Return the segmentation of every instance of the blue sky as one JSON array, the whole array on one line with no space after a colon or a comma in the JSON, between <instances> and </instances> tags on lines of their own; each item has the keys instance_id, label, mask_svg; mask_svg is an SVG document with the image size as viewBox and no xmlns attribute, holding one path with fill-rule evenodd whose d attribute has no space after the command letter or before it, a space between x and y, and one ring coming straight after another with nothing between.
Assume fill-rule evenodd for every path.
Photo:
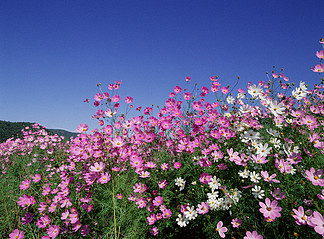
<instances>
[{"instance_id":1,"label":"blue sky","mask_svg":"<svg viewBox=\"0 0 324 239\"><path fill-rule=\"evenodd\" d=\"M82 103L86 97L92 101L94 96L98 91L96 84L101 82L103 90L107 89L108 84L119 80L123 82L120 89L120 96L133 96L135 106L163 105L176 84L184 88L186 75L192 77L190 85L210 86L209 76L219 75L220 83L234 85L238 76L241 77L238 87L245 88L249 80L255 83L267 79L265 73L275 65L277 70L284 67L284 74L294 82L305 81L312 85L319 82L319 77L309 69L318 63L315 52L322 49L318 40L324 36L324 1L242 1L204 0L126 1L122 0L116 1L101 0L91 1L32 1L1 0L0 8L0 120L37 122L49 128L59 128L74 131L80 123L87 123L92 130L98 125L91 117L96 111L90 104Z\"/></svg>"}]
</instances>

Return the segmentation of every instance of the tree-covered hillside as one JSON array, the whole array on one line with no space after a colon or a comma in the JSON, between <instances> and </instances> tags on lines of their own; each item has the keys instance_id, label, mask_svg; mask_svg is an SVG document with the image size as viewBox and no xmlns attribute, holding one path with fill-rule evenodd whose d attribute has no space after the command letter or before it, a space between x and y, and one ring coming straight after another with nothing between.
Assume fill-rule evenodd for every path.
<instances>
[{"instance_id":1,"label":"tree-covered hillside","mask_svg":"<svg viewBox=\"0 0 324 239\"><path fill-rule=\"evenodd\" d=\"M0 143L4 142L8 139L13 137L16 138L21 138L22 134L21 130L26 127L29 126L33 125L35 123L25 122L14 122L4 121L0 120ZM71 137L76 137L78 133L73 133L65 130L59 129L45 129L48 133L53 135L56 134L60 136L64 136L68 141Z\"/></svg>"}]
</instances>

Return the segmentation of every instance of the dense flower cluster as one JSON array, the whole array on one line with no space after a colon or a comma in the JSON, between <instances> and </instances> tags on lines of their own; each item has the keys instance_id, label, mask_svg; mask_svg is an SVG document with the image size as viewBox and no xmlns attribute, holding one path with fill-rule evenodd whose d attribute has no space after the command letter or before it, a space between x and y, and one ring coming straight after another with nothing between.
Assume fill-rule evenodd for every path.
<instances>
[{"instance_id":1,"label":"dense flower cluster","mask_svg":"<svg viewBox=\"0 0 324 239\"><path fill-rule=\"evenodd\" d=\"M121 209L125 207L136 211L146 224L141 226L151 235L155 236L186 232L187 228L198 230L207 237L225 237L229 235L247 239L266 237L265 230L272 238L277 235L277 228L298 234L314 228L314 232L324 236L323 202L324 196L323 154L324 150L324 95L321 91L324 86L318 85L311 91L303 81L289 93L292 85L284 74L272 72L268 83L261 81L257 84L249 83L247 91L238 88L236 96L229 86L222 85L216 76L210 77L210 86L189 91L190 76L186 78L186 89L176 85L163 106L154 115L151 107L136 109L143 114L127 120L126 115L133 106L133 97L125 97L126 114L119 114L122 97L117 93L122 81L108 85L109 92L103 92L99 83L100 92L94 96L94 105L97 109L92 118L98 120L99 128L88 134L87 124L80 124L75 130L81 134L64 144L61 137L48 135L45 130L35 123L33 131L28 128L24 129L24 139L10 139L0 145L0 156L4 177L22 156L31 156L32 160L25 166L29 173L20 179L19 190L15 203L20 207L21 225L30 225L10 232L9 238L24 238L24 233L33 234L32 228L37 229L43 238L69 237L73 236L94 238L108 235L103 227L113 225L113 233L117 236L117 218L122 218ZM323 63L312 68L314 72L322 73ZM99 222L98 214L106 211L105 220ZM275 93L272 87L277 83L281 90ZM323 60L323 51L315 53L319 59ZM207 100L210 95L217 97L215 102ZM41 165L38 169L34 164Z\"/></svg>"}]
</instances>

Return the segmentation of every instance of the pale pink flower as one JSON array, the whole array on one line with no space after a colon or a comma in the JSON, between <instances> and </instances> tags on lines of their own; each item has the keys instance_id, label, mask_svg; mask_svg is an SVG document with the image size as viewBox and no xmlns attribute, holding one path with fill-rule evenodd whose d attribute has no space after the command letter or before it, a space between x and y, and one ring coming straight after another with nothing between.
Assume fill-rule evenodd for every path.
<instances>
[{"instance_id":1,"label":"pale pink flower","mask_svg":"<svg viewBox=\"0 0 324 239\"><path fill-rule=\"evenodd\" d=\"M93 172L100 172L105 168L105 164L102 162L95 162L94 165L89 168L90 171Z\"/></svg>"},{"instance_id":2,"label":"pale pink flower","mask_svg":"<svg viewBox=\"0 0 324 239\"><path fill-rule=\"evenodd\" d=\"M9 235L9 239L23 239L24 237L24 233L23 229L21 232L17 229L16 229L10 234Z\"/></svg>"},{"instance_id":3,"label":"pale pink flower","mask_svg":"<svg viewBox=\"0 0 324 239\"><path fill-rule=\"evenodd\" d=\"M318 169L316 173L315 174L315 169L313 167L309 170L311 171L307 170L305 172L307 176L305 177L310 181L311 181L314 186L324 186L324 179L319 178L323 175L323 171L322 169Z\"/></svg>"},{"instance_id":4,"label":"pale pink flower","mask_svg":"<svg viewBox=\"0 0 324 239\"><path fill-rule=\"evenodd\" d=\"M207 202L203 202L200 204L198 204L197 212L200 214L204 214L208 213L210 207L209 206Z\"/></svg>"},{"instance_id":5,"label":"pale pink flower","mask_svg":"<svg viewBox=\"0 0 324 239\"><path fill-rule=\"evenodd\" d=\"M220 237L225 238L225 231L226 233L228 229L225 227L223 227L223 222L221 221L219 221L217 225L216 231L219 233Z\"/></svg>"},{"instance_id":6,"label":"pale pink flower","mask_svg":"<svg viewBox=\"0 0 324 239\"><path fill-rule=\"evenodd\" d=\"M246 235L243 239L263 239L263 236L258 234L256 231L253 231L252 234L249 230L248 232L247 230Z\"/></svg>"},{"instance_id":7,"label":"pale pink flower","mask_svg":"<svg viewBox=\"0 0 324 239\"><path fill-rule=\"evenodd\" d=\"M324 219L322 215L317 211L315 211L310 219L309 218L310 222L314 225L314 230L321 235L324 236Z\"/></svg>"},{"instance_id":8,"label":"pale pink flower","mask_svg":"<svg viewBox=\"0 0 324 239\"><path fill-rule=\"evenodd\" d=\"M307 223L308 217L304 212L304 210L302 206L299 206L298 208L298 212L296 209L292 209L295 215L291 215L296 219L296 224L299 225L305 225Z\"/></svg>"},{"instance_id":9,"label":"pale pink flower","mask_svg":"<svg viewBox=\"0 0 324 239\"><path fill-rule=\"evenodd\" d=\"M47 230L48 231L46 231L49 236L49 237L54 238L56 238L58 236L59 232L60 231L59 226L55 225L51 225Z\"/></svg>"},{"instance_id":10,"label":"pale pink flower","mask_svg":"<svg viewBox=\"0 0 324 239\"><path fill-rule=\"evenodd\" d=\"M320 72L318 73L324 72L324 64L319 65L318 63L315 67L316 68L312 67L312 71L315 72Z\"/></svg>"},{"instance_id":11,"label":"pale pink flower","mask_svg":"<svg viewBox=\"0 0 324 239\"><path fill-rule=\"evenodd\" d=\"M266 218L274 219L281 216L280 212L282 209L281 207L277 207L278 202L275 200L271 202L272 201L268 198L266 198L265 201L265 203L261 202L259 202L260 207L259 211L264 214L262 215Z\"/></svg>"},{"instance_id":12,"label":"pale pink flower","mask_svg":"<svg viewBox=\"0 0 324 239\"><path fill-rule=\"evenodd\" d=\"M86 124L80 124L76 130L78 133L83 133L88 130L88 125Z\"/></svg>"}]
</instances>

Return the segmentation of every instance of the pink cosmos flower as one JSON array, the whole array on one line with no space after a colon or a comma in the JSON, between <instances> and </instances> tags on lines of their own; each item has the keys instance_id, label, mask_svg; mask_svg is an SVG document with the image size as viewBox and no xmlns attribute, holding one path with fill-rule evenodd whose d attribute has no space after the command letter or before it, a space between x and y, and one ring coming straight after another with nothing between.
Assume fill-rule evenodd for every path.
<instances>
[{"instance_id":1,"label":"pink cosmos flower","mask_svg":"<svg viewBox=\"0 0 324 239\"><path fill-rule=\"evenodd\" d=\"M323 175L323 171L322 169L318 169L315 175L315 169L313 167L309 170L311 171L307 170L305 172L307 176L306 178L310 181L311 181L314 186L324 186L324 179L319 178Z\"/></svg>"},{"instance_id":2,"label":"pink cosmos flower","mask_svg":"<svg viewBox=\"0 0 324 239\"><path fill-rule=\"evenodd\" d=\"M207 184L212 181L212 176L207 173L203 173L200 175L200 179L199 179L201 183L206 184Z\"/></svg>"},{"instance_id":3,"label":"pink cosmos flower","mask_svg":"<svg viewBox=\"0 0 324 239\"><path fill-rule=\"evenodd\" d=\"M219 233L220 237L225 238L225 231L226 233L228 229L225 227L221 227L223 226L223 222L221 221L219 221L217 225L216 231Z\"/></svg>"},{"instance_id":4,"label":"pink cosmos flower","mask_svg":"<svg viewBox=\"0 0 324 239\"><path fill-rule=\"evenodd\" d=\"M221 91L223 94L227 94L229 91L230 90L226 87L221 87Z\"/></svg>"},{"instance_id":5,"label":"pink cosmos flower","mask_svg":"<svg viewBox=\"0 0 324 239\"><path fill-rule=\"evenodd\" d=\"M166 219L170 217L171 217L172 212L171 211L170 209L165 209L164 211L163 209L162 216L165 220Z\"/></svg>"},{"instance_id":6,"label":"pink cosmos flower","mask_svg":"<svg viewBox=\"0 0 324 239\"><path fill-rule=\"evenodd\" d=\"M86 124L80 124L76 130L78 133L83 133L88 130L88 125Z\"/></svg>"},{"instance_id":7,"label":"pink cosmos flower","mask_svg":"<svg viewBox=\"0 0 324 239\"><path fill-rule=\"evenodd\" d=\"M9 239L23 239L24 237L24 233L23 229L21 232L17 229L16 229L10 234L9 235Z\"/></svg>"},{"instance_id":8,"label":"pink cosmos flower","mask_svg":"<svg viewBox=\"0 0 324 239\"><path fill-rule=\"evenodd\" d=\"M142 198L137 199L136 204L138 207L139 208L144 208L145 207L147 202L146 202L145 198L141 197Z\"/></svg>"},{"instance_id":9,"label":"pink cosmos flower","mask_svg":"<svg viewBox=\"0 0 324 239\"><path fill-rule=\"evenodd\" d=\"M319 65L318 63L315 67L316 68L312 67L312 71L315 72L320 72L318 73L324 72L324 64Z\"/></svg>"},{"instance_id":10,"label":"pink cosmos flower","mask_svg":"<svg viewBox=\"0 0 324 239\"><path fill-rule=\"evenodd\" d=\"M262 215L266 218L269 218L274 220L276 217L280 217L281 216L280 212L282 209L281 207L277 207L278 202L275 200L271 202L272 201L268 198L266 198L265 201L265 203L261 202L259 202L260 207L259 211L264 214Z\"/></svg>"},{"instance_id":11,"label":"pink cosmos flower","mask_svg":"<svg viewBox=\"0 0 324 239\"><path fill-rule=\"evenodd\" d=\"M90 231L90 229L88 225L83 225L85 226L82 226L81 230L81 234L82 236L86 236Z\"/></svg>"},{"instance_id":12,"label":"pink cosmos flower","mask_svg":"<svg viewBox=\"0 0 324 239\"><path fill-rule=\"evenodd\" d=\"M278 183L280 183L280 181L276 179L275 180L276 174L272 174L270 177L269 174L267 171L261 171L261 175L264 179L264 181L271 183L273 182Z\"/></svg>"},{"instance_id":13,"label":"pink cosmos flower","mask_svg":"<svg viewBox=\"0 0 324 239\"><path fill-rule=\"evenodd\" d=\"M51 213L52 213L56 210L57 206L57 203L55 202L53 202L50 206L48 211Z\"/></svg>"},{"instance_id":14,"label":"pink cosmos flower","mask_svg":"<svg viewBox=\"0 0 324 239\"><path fill-rule=\"evenodd\" d=\"M186 100L190 100L192 95L190 94L192 93L186 92L183 94L184 99Z\"/></svg>"},{"instance_id":15,"label":"pink cosmos flower","mask_svg":"<svg viewBox=\"0 0 324 239\"><path fill-rule=\"evenodd\" d=\"M182 89L180 86L176 86L175 88L174 86L174 92L176 93L180 93Z\"/></svg>"},{"instance_id":16,"label":"pink cosmos flower","mask_svg":"<svg viewBox=\"0 0 324 239\"><path fill-rule=\"evenodd\" d=\"M105 168L105 164L102 162L95 162L93 166L90 166L89 170L92 172L100 172Z\"/></svg>"},{"instance_id":17,"label":"pink cosmos flower","mask_svg":"<svg viewBox=\"0 0 324 239\"><path fill-rule=\"evenodd\" d=\"M238 228L242 223L242 221L240 219L236 218L234 220L233 218L231 223L233 227L234 228Z\"/></svg>"},{"instance_id":18,"label":"pink cosmos flower","mask_svg":"<svg viewBox=\"0 0 324 239\"><path fill-rule=\"evenodd\" d=\"M185 78L186 82L189 82L191 79L191 77L187 77Z\"/></svg>"},{"instance_id":19,"label":"pink cosmos flower","mask_svg":"<svg viewBox=\"0 0 324 239\"><path fill-rule=\"evenodd\" d=\"M36 225L40 228L44 228L51 223L51 222L50 218L46 215L42 217L39 217L41 218L37 220Z\"/></svg>"},{"instance_id":20,"label":"pink cosmos flower","mask_svg":"<svg viewBox=\"0 0 324 239\"><path fill-rule=\"evenodd\" d=\"M129 104L133 102L133 98L129 96L128 95L125 99L125 101L128 105Z\"/></svg>"},{"instance_id":21,"label":"pink cosmos flower","mask_svg":"<svg viewBox=\"0 0 324 239\"><path fill-rule=\"evenodd\" d=\"M121 193L116 195L117 199L122 199L123 197L123 195Z\"/></svg>"},{"instance_id":22,"label":"pink cosmos flower","mask_svg":"<svg viewBox=\"0 0 324 239\"><path fill-rule=\"evenodd\" d=\"M200 203L202 204L198 204L197 212L200 214L204 214L208 213L210 207L209 206L207 202L206 203L204 202Z\"/></svg>"},{"instance_id":23,"label":"pink cosmos flower","mask_svg":"<svg viewBox=\"0 0 324 239\"><path fill-rule=\"evenodd\" d=\"M115 137L112 141L111 141L114 147L118 148L122 147L125 143L124 144L124 139L120 136Z\"/></svg>"},{"instance_id":24,"label":"pink cosmos flower","mask_svg":"<svg viewBox=\"0 0 324 239\"><path fill-rule=\"evenodd\" d=\"M54 238L56 238L59 233L59 230L60 232L59 226L55 225L51 225L47 230L48 231L46 231L49 236L49 237Z\"/></svg>"},{"instance_id":25,"label":"pink cosmos flower","mask_svg":"<svg viewBox=\"0 0 324 239\"><path fill-rule=\"evenodd\" d=\"M20 187L21 190L25 190L29 188L31 181L31 180L26 179L26 180L21 182Z\"/></svg>"},{"instance_id":26,"label":"pink cosmos flower","mask_svg":"<svg viewBox=\"0 0 324 239\"><path fill-rule=\"evenodd\" d=\"M151 235L156 236L158 233L158 228L156 227L152 227L150 230Z\"/></svg>"},{"instance_id":27,"label":"pink cosmos flower","mask_svg":"<svg viewBox=\"0 0 324 239\"><path fill-rule=\"evenodd\" d=\"M153 201L153 205L157 207L161 205L163 202L163 197L159 196L157 196Z\"/></svg>"},{"instance_id":28,"label":"pink cosmos flower","mask_svg":"<svg viewBox=\"0 0 324 239\"><path fill-rule=\"evenodd\" d=\"M304 207L300 206L298 208L298 212L296 209L292 209L295 215L291 215L296 219L296 224L299 225L305 225L307 223L308 217L305 213L303 208Z\"/></svg>"},{"instance_id":29,"label":"pink cosmos flower","mask_svg":"<svg viewBox=\"0 0 324 239\"><path fill-rule=\"evenodd\" d=\"M263 239L263 236L258 234L256 231L253 231L252 234L249 230L248 232L247 230L246 235L243 239Z\"/></svg>"},{"instance_id":30,"label":"pink cosmos flower","mask_svg":"<svg viewBox=\"0 0 324 239\"><path fill-rule=\"evenodd\" d=\"M316 51L316 56L321 59L324 59L324 52L322 49L320 52Z\"/></svg>"},{"instance_id":31,"label":"pink cosmos flower","mask_svg":"<svg viewBox=\"0 0 324 239\"><path fill-rule=\"evenodd\" d=\"M107 173L109 172L104 172L106 173L101 173L101 176L98 180L99 183L104 184L108 182L109 180L110 182L111 175Z\"/></svg>"},{"instance_id":32,"label":"pink cosmos flower","mask_svg":"<svg viewBox=\"0 0 324 239\"><path fill-rule=\"evenodd\" d=\"M156 215L154 214L150 214L147 218L147 220L149 225L153 225L155 223L156 219Z\"/></svg>"},{"instance_id":33,"label":"pink cosmos flower","mask_svg":"<svg viewBox=\"0 0 324 239\"><path fill-rule=\"evenodd\" d=\"M167 181L165 180L161 181L159 183L159 188L163 189L163 187L164 189L167 184Z\"/></svg>"},{"instance_id":34,"label":"pink cosmos flower","mask_svg":"<svg viewBox=\"0 0 324 239\"><path fill-rule=\"evenodd\" d=\"M116 102L120 101L120 96L119 95L115 95L111 97L112 102L116 103Z\"/></svg>"},{"instance_id":35,"label":"pink cosmos flower","mask_svg":"<svg viewBox=\"0 0 324 239\"><path fill-rule=\"evenodd\" d=\"M287 197L285 197L285 192L282 192L280 188L276 188L273 192L271 190L271 195L277 200L281 200Z\"/></svg>"},{"instance_id":36,"label":"pink cosmos flower","mask_svg":"<svg viewBox=\"0 0 324 239\"><path fill-rule=\"evenodd\" d=\"M180 162L176 162L174 165L175 170L176 169L179 169L181 167L181 163Z\"/></svg>"},{"instance_id":37,"label":"pink cosmos flower","mask_svg":"<svg viewBox=\"0 0 324 239\"><path fill-rule=\"evenodd\" d=\"M169 168L169 167L168 163L165 163L161 164L161 169L164 170L168 170Z\"/></svg>"},{"instance_id":38,"label":"pink cosmos flower","mask_svg":"<svg viewBox=\"0 0 324 239\"><path fill-rule=\"evenodd\" d=\"M35 174L34 178L33 176L32 178L34 183L36 183L40 181L41 179L41 175L39 174Z\"/></svg>"},{"instance_id":39,"label":"pink cosmos flower","mask_svg":"<svg viewBox=\"0 0 324 239\"><path fill-rule=\"evenodd\" d=\"M309 219L312 224L314 225L314 230L321 235L324 236L324 219L323 217L319 212L315 211L310 219Z\"/></svg>"}]
</instances>

